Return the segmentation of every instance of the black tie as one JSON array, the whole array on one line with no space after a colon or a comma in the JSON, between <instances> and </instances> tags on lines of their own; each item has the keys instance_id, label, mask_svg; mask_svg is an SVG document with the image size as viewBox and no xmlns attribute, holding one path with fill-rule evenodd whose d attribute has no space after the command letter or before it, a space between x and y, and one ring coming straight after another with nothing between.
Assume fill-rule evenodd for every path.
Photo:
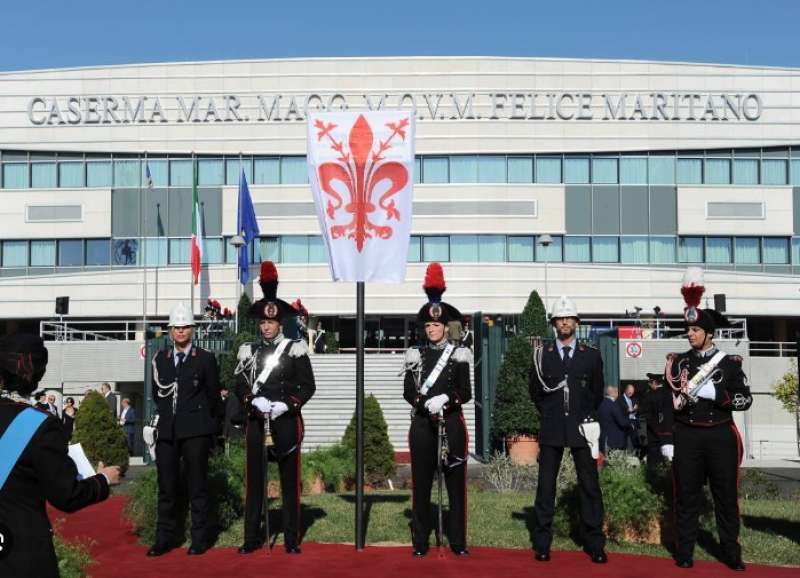
<instances>
[{"instance_id":1,"label":"black tie","mask_svg":"<svg viewBox=\"0 0 800 578\"><path fill-rule=\"evenodd\" d=\"M184 352L178 352L177 354L178 362L176 368L176 375L180 375L184 362L186 355Z\"/></svg>"},{"instance_id":2,"label":"black tie","mask_svg":"<svg viewBox=\"0 0 800 578\"><path fill-rule=\"evenodd\" d=\"M565 373L568 373L571 361L570 354L571 350L571 346L563 346L562 350L563 354L562 363Z\"/></svg>"}]
</instances>

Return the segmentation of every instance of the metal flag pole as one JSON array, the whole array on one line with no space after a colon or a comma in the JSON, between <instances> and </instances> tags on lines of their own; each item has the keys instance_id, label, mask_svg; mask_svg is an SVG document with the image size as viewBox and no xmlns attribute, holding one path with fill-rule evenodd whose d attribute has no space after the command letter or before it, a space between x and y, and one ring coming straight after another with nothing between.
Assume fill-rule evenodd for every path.
<instances>
[{"instance_id":1,"label":"metal flag pole","mask_svg":"<svg viewBox=\"0 0 800 578\"><path fill-rule=\"evenodd\" d=\"M364 281L356 282L357 296L356 341L357 345L356 370L356 509L355 532L355 546L357 551L362 551L365 547L364 524L364 431L364 306Z\"/></svg>"},{"instance_id":2,"label":"metal flag pole","mask_svg":"<svg viewBox=\"0 0 800 578\"><path fill-rule=\"evenodd\" d=\"M194 279L191 261L191 244L190 247L190 262L189 266L190 280L190 310L193 317L195 315L194 298ZM192 152L192 192L194 192L194 188L196 187L195 180L197 178L195 156L194 152ZM192 199L192 212L194 213L195 210L194 205L194 199Z\"/></svg>"}]
</instances>

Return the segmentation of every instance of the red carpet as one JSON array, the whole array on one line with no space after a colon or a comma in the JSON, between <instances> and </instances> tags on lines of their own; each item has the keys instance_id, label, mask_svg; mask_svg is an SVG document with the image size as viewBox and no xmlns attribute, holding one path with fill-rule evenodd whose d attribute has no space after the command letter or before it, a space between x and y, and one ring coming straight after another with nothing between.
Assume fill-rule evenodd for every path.
<instances>
[{"instance_id":1,"label":"red carpet","mask_svg":"<svg viewBox=\"0 0 800 578\"><path fill-rule=\"evenodd\" d=\"M579 552L554 552L550 563L536 563L530 550L472 548L472 556L464 559L455 558L448 552L444 559L438 558L434 548L425 559L412 559L409 547L370 547L358 554L351 545L304 543L301 556L287 556L279 545L268 558L264 550L247 556L238 555L234 548L217 548L197 557L187 557L185 548L175 550L159 558L152 559L145 557L146 547L138 544L121 514L126 499L114 496L106 502L71 515L50 510L51 520L65 519L60 531L66 539L91 539L94 564L89 571L94 578L119 577L154 578L190 576L196 578L242 575L265 571L272 565L277 565L282 575L325 577L375 578L377 571L381 577L405 577L422 572L439 577L496 577L509 578L537 576L550 578L584 576L595 578L702 578L731 577L738 574L717 563L697 561L693 572L675 568L671 559L610 553L610 562L605 566L591 564L586 555ZM799 578L800 569L749 565L745 576L763 578Z\"/></svg>"}]
</instances>

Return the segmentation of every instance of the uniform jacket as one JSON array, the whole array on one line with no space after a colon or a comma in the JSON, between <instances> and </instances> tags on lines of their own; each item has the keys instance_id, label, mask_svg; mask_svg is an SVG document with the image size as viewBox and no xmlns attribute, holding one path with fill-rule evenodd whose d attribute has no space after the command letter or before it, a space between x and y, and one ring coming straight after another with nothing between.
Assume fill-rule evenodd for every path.
<instances>
[{"instance_id":1,"label":"uniform jacket","mask_svg":"<svg viewBox=\"0 0 800 578\"><path fill-rule=\"evenodd\" d=\"M470 401L472 397L470 375L470 362L472 355L471 351L464 347L456 347L433 385L423 397L417 386L415 372L408 368L418 363L421 370L419 377L420 388L437 364L444 350L423 345L409 348L406 352L404 363L406 368L404 384L404 397L414 408L418 415L429 415L424 406L426 401L440 394L448 394L449 400L443 408L445 414L461 411L462 405Z\"/></svg>"},{"instance_id":2,"label":"uniform jacket","mask_svg":"<svg viewBox=\"0 0 800 578\"><path fill-rule=\"evenodd\" d=\"M644 397L640 410L640 415L646 422L648 444L671 444L673 436L673 400L671 392L668 386L661 386L654 390L650 390Z\"/></svg>"},{"instance_id":3,"label":"uniform jacket","mask_svg":"<svg viewBox=\"0 0 800 578\"><path fill-rule=\"evenodd\" d=\"M288 405L289 411L277 419L300 415L302 406L310 400L316 389L314 375L309 356L309 351L306 341L293 339L282 353L278 362L264 382L254 394L243 373L238 376L235 392L241 403L248 404L254 396L262 396L274 402L279 401ZM270 342L264 340L244 345L250 347L252 355L256 358L255 376L258 378L267 360L276 350L281 341L288 338L282 337Z\"/></svg>"},{"instance_id":4,"label":"uniform jacket","mask_svg":"<svg viewBox=\"0 0 800 578\"><path fill-rule=\"evenodd\" d=\"M608 449L625 449L627 445L628 434L633 428L631 421L624 413L622 407L616 402L610 398L606 397L602 402L598 410L598 420L601 428L600 441L600 450L604 452Z\"/></svg>"},{"instance_id":5,"label":"uniform jacket","mask_svg":"<svg viewBox=\"0 0 800 578\"><path fill-rule=\"evenodd\" d=\"M700 398L696 403L688 403L679 411L675 409L674 420L692 426L714 426L732 421L732 411L743 411L749 409L753 400L746 382L746 377L741 368L741 357L726 355L715 368L711 375L711 379L715 386L716 396L714 400ZM703 354L697 353L693 350L678 354L668 354L665 372L666 379L675 386L679 386L683 380L690 380L704 363L710 360L719 350L715 347Z\"/></svg>"},{"instance_id":6,"label":"uniform jacket","mask_svg":"<svg viewBox=\"0 0 800 578\"><path fill-rule=\"evenodd\" d=\"M541 364L537 373L536 367L538 362L535 358L529 381L530 395L540 414L539 444L561 447L584 447L587 445L577 426L587 419L596 419L598 409L604 398L604 383L602 359L599 351L582 343L577 344L571 359L569 375L565 375L561 357L554 342L542 345ZM563 389L549 393L544 390L545 383L550 389L556 387L566 377L569 388L569 394Z\"/></svg>"},{"instance_id":7,"label":"uniform jacket","mask_svg":"<svg viewBox=\"0 0 800 578\"><path fill-rule=\"evenodd\" d=\"M91 504L105 500L109 494L109 487L102 473L78 482L76 465L67 455L67 441L62 424L56 417L49 416L39 427L16 463L0 493L0 523L9 528L13 534L14 546L7 558L0 559L0 576L20 578L45 578L58 576L58 568L52 541L52 531L45 507L47 501L58 509L67 513L74 512ZM0 399L0 436L4 433L13 420L27 405Z\"/></svg>"},{"instance_id":8,"label":"uniform jacket","mask_svg":"<svg viewBox=\"0 0 800 578\"><path fill-rule=\"evenodd\" d=\"M218 418L222 413L218 365L213 354L193 344L189 355L184 361L178 380L176 413L173 413L173 396L160 397L154 375L152 395L157 405L159 415L158 430L159 439L165 440L180 439L215 434L217 430ZM176 369L173 349L158 351L155 360L159 380L163 386L176 381Z\"/></svg>"}]
</instances>

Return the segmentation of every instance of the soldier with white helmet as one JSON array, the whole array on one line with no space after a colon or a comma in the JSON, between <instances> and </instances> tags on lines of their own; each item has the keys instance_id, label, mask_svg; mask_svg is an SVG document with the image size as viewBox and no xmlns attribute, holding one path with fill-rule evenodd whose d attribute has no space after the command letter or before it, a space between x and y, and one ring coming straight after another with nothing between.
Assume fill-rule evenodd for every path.
<instances>
[{"instance_id":1,"label":"soldier with white helmet","mask_svg":"<svg viewBox=\"0 0 800 578\"><path fill-rule=\"evenodd\" d=\"M597 411L604 397L603 365L599 351L577 341L576 332L580 320L574 302L566 296L561 296L552 306L550 319L555 335L555 341L535 348L533 370L530 377L530 394L540 414L539 442L540 446L538 480L534 511L534 544L537 561L549 562L556 492L556 481L564 449L570 448L576 468L579 485L581 524L581 531L584 548L594 563L606 563L603 503L598 477L596 458L598 454L599 428L596 419Z\"/></svg>"},{"instance_id":2,"label":"soldier with white helmet","mask_svg":"<svg viewBox=\"0 0 800 578\"><path fill-rule=\"evenodd\" d=\"M169 551L184 536L176 521L181 459L186 476L192 521L190 555L201 555L211 546L208 531L208 460L217 426L220 401L219 371L215 355L192 344L195 323L193 313L182 302L171 309L168 327L173 344L171 348L159 351L153 358L153 395L158 411L156 458L158 477L158 513L155 544L148 550L147 556L159 556Z\"/></svg>"}]
</instances>

